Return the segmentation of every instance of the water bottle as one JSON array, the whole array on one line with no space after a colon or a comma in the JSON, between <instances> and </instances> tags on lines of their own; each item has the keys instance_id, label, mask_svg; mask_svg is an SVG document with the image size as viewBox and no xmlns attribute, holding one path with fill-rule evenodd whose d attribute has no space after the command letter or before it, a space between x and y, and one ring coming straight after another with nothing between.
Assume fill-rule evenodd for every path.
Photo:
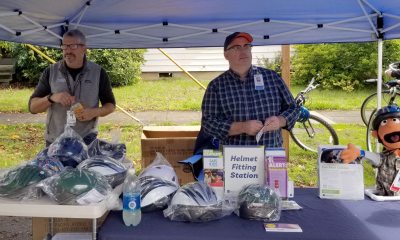
<instances>
[{"instance_id":1,"label":"water bottle","mask_svg":"<svg viewBox=\"0 0 400 240\"><path fill-rule=\"evenodd\" d=\"M135 174L134 169L130 169L125 180L123 184L123 220L126 226L136 226L140 223L141 219L141 198L140 185Z\"/></svg>"}]
</instances>

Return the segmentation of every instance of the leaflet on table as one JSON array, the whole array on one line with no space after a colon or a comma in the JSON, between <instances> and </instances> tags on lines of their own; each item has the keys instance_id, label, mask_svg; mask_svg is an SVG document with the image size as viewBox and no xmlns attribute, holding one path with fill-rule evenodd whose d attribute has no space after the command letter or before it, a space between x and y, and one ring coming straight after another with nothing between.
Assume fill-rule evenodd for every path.
<instances>
[{"instance_id":1,"label":"leaflet on table","mask_svg":"<svg viewBox=\"0 0 400 240\"><path fill-rule=\"evenodd\" d=\"M277 191L281 198L288 198L288 183L287 164L286 153L284 148L266 148L265 151L265 184L269 186L273 189Z\"/></svg>"},{"instance_id":2,"label":"leaflet on table","mask_svg":"<svg viewBox=\"0 0 400 240\"><path fill-rule=\"evenodd\" d=\"M228 195L237 195L243 186L250 184L256 183L260 184L264 184L264 146L224 146L223 149L224 160L225 178L225 193Z\"/></svg>"},{"instance_id":3,"label":"leaflet on table","mask_svg":"<svg viewBox=\"0 0 400 240\"><path fill-rule=\"evenodd\" d=\"M218 199L222 199L224 192L224 164L222 152L217 150L208 149L204 149L203 152L203 161L204 177L204 181L214 190L217 195Z\"/></svg>"},{"instance_id":4,"label":"leaflet on table","mask_svg":"<svg viewBox=\"0 0 400 240\"><path fill-rule=\"evenodd\" d=\"M264 223L264 227L267 233L268 232L302 232L302 231L301 227L297 224L279 223Z\"/></svg>"},{"instance_id":5,"label":"leaflet on table","mask_svg":"<svg viewBox=\"0 0 400 240\"><path fill-rule=\"evenodd\" d=\"M335 145L320 145L318 151L318 162L319 184L319 198L337 199L364 200L364 187L363 166L360 158L349 164L342 163L340 156L342 150L346 148L345 146Z\"/></svg>"},{"instance_id":6,"label":"leaflet on table","mask_svg":"<svg viewBox=\"0 0 400 240\"><path fill-rule=\"evenodd\" d=\"M282 211L289 210L299 210L303 208L296 202L292 200L283 200L282 203L281 209Z\"/></svg>"}]
</instances>

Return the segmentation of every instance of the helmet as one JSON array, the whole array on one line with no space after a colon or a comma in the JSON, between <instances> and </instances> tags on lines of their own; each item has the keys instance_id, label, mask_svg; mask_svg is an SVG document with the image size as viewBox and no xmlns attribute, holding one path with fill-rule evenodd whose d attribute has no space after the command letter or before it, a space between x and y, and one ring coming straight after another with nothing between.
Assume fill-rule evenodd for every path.
<instances>
[{"instance_id":1,"label":"helmet","mask_svg":"<svg viewBox=\"0 0 400 240\"><path fill-rule=\"evenodd\" d=\"M26 187L33 184L37 183L46 177L45 173L41 169L40 167L32 165L21 166L16 168L9 171L3 176L0 179L0 197L18 198L28 193Z\"/></svg>"},{"instance_id":2,"label":"helmet","mask_svg":"<svg viewBox=\"0 0 400 240\"><path fill-rule=\"evenodd\" d=\"M399 107L396 105L390 105L382 108L377 111L374 116L375 116L372 123L373 129L374 130L378 130L380 123L384 120L391 117L400 117L400 107Z\"/></svg>"},{"instance_id":3,"label":"helmet","mask_svg":"<svg viewBox=\"0 0 400 240\"><path fill-rule=\"evenodd\" d=\"M141 189L141 206L143 212L148 212L157 210L161 210L167 207L168 203L169 203L172 196L177 190L180 187L169 181L166 181L160 178L152 176L145 176L138 179Z\"/></svg>"},{"instance_id":4,"label":"helmet","mask_svg":"<svg viewBox=\"0 0 400 240\"><path fill-rule=\"evenodd\" d=\"M88 157L86 144L81 140L77 138L73 137L61 137L51 144L48 149L48 156L57 156L64 166L70 166L74 167L82 161Z\"/></svg>"},{"instance_id":5,"label":"helmet","mask_svg":"<svg viewBox=\"0 0 400 240\"><path fill-rule=\"evenodd\" d=\"M178 178L173 168L173 167L166 165L154 165L146 168L139 174L139 178L145 176L152 176L159 177L164 180L172 182L179 186Z\"/></svg>"},{"instance_id":6,"label":"helmet","mask_svg":"<svg viewBox=\"0 0 400 240\"><path fill-rule=\"evenodd\" d=\"M48 156L48 148L44 148L36 157L36 158L31 161L31 165L35 165L41 168L46 173L47 177L51 176L58 173L64 169L64 167L60 160L56 157L55 156L51 157Z\"/></svg>"},{"instance_id":7,"label":"helmet","mask_svg":"<svg viewBox=\"0 0 400 240\"><path fill-rule=\"evenodd\" d=\"M310 116L310 112L309 111L306 107L302 106L301 106L299 110L300 113L298 118L297 121L300 122L304 122L308 120Z\"/></svg>"},{"instance_id":8,"label":"helmet","mask_svg":"<svg viewBox=\"0 0 400 240\"><path fill-rule=\"evenodd\" d=\"M126 145L121 143L122 144L116 144L110 143L106 141L98 139L96 139L89 145L88 149L88 153L91 157L96 155L107 156L119 161L120 161L124 160L126 153Z\"/></svg>"},{"instance_id":9,"label":"helmet","mask_svg":"<svg viewBox=\"0 0 400 240\"><path fill-rule=\"evenodd\" d=\"M85 204L94 202L98 202L106 198L106 197L111 190L111 187L103 175L101 175L96 172L85 169L67 168L59 174L46 179L37 185L48 195L53 199L60 204ZM92 198L89 196L92 192L96 194L96 196Z\"/></svg>"},{"instance_id":10,"label":"helmet","mask_svg":"<svg viewBox=\"0 0 400 240\"><path fill-rule=\"evenodd\" d=\"M127 169L122 163L115 160L109 157L105 156L100 156L98 155L87 159L81 162L76 168L83 169L87 169L95 171L104 176L113 188L123 183L127 173Z\"/></svg>"},{"instance_id":11,"label":"helmet","mask_svg":"<svg viewBox=\"0 0 400 240\"><path fill-rule=\"evenodd\" d=\"M202 182L194 182L187 184L179 189L173 197L170 205L178 205L199 206L208 206L218 204L217 197L214 191L206 183Z\"/></svg>"},{"instance_id":12,"label":"helmet","mask_svg":"<svg viewBox=\"0 0 400 240\"><path fill-rule=\"evenodd\" d=\"M239 216L243 218L255 220L275 221L279 220L280 216L281 208L281 202L280 198L277 193L268 186L264 186L259 184L251 184L242 188L242 189L239 193L238 199L239 211Z\"/></svg>"}]
</instances>

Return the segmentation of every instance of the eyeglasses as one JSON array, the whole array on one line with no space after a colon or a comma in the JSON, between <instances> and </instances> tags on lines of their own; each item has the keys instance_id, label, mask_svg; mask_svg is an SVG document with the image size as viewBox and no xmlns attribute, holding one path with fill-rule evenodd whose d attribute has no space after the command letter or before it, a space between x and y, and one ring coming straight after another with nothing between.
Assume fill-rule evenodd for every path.
<instances>
[{"instance_id":1,"label":"eyeglasses","mask_svg":"<svg viewBox=\"0 0 400 240\"><path fill-rule=\"evenodd\" d=\"M67 50L65 49L70 48L71 50L75 50L76 49L80 46L84 46L84 44L61 44L60 47L62 50Z\"/></svg>"},{"instance_id":2,"label":"eyeglasses","mask_svg":"<svg viewBox=\"0 0 400 240\"><path fill-rule=\"evenodd\" d=\"M240 52L238 51L243 50L247 51L251 49L252 48L252 44L248 43L246 44L242 45L244 46L239 45L235 45L230 47L226 49L226 51L233 50L235 52Z\"/></svg>"}]
</instances>

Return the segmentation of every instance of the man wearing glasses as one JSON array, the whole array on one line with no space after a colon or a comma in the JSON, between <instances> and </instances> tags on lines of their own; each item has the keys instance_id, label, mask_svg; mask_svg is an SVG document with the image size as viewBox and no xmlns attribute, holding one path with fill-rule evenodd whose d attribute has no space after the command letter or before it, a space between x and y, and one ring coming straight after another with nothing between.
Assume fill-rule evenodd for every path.
<instances>
[{"instance_id":1,"label":"man wearing glasses","mask_svg":"<svg viewBox=\"0 0 400 240\"><path fill-rule=\"evenodd\" d=\"M97 136L98 117L106 116L114 111L116 104L115 99L108 76L105 70L98 65L86 59L86 39L82 32L76 29L66 32L63 36L61 47L63 54L63 59L45 69L29 101L29 111L34 114L47 111L46 130L46 146L50 145L58 136L62 134L67 120L76 123L72 128L81 135L86 144L90 144ZM72 115L71 106L79 102L84 107Z\"/></svg>"},{"instance_id":2,"label":"man wearing glasses","mask_svg":"<svg viewBox=\"0 0 400 240\"><path fill-rule=\"evenodd\" d=\"M281 127L290 130L294 125L299 114L293 97L281 77L274 71L258 67L252 65L252 55L251 51L253 38L250 34L242 32L236 32L226 37L224 45L224 56L229 62L229 70L225 72L210 82L205 93L202 105L202 130L207 134L220 140L220 143L224 145L263 145L267 147L282 147L283 140L281 133Z\"/></svg>"}]
</instances>

